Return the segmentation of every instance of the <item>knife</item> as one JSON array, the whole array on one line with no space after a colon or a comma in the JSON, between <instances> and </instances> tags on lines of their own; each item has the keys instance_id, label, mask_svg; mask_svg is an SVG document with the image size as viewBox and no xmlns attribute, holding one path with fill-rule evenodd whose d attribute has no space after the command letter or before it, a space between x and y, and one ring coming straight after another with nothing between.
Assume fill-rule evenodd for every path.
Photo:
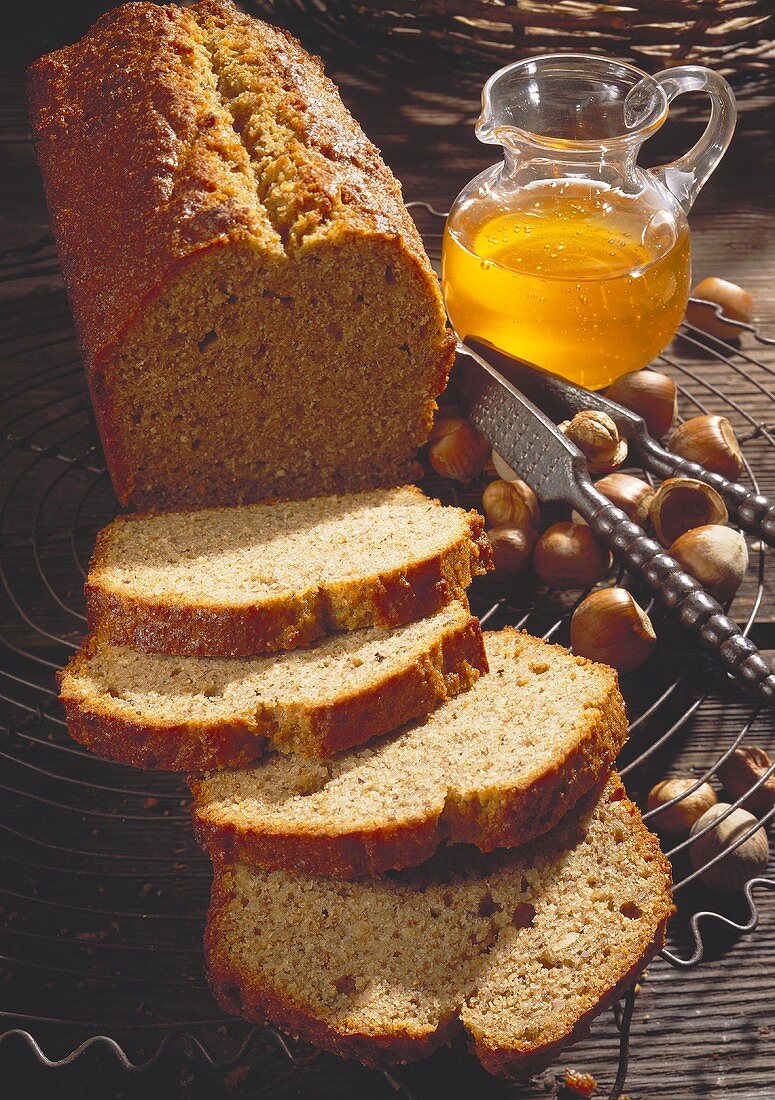
<instances>
[{"instance_id":1,"label":"knife","mask_svg":"<svg viewBox=\"0 0 775 1100\"><path fill-rule=\"evenodd\" d=\"M592 485L582 452L557 428L555 424L488 361L491 351L486 349L487 358L469 346L457 344L462 361L458 384L466 418L484 435L503 458L530 485L542 500L561 502L574 508L595 532L682 625L740 685L771 707L775 706L775 676L755 645L725 613L721 605L656 542Z\"/></svg>"},{"instance_id":2,"label":"knife","mask_svg":"<svg viewBox=\"0 0 775 1100\"><path fill-rule=\"evenodd\" d=\"M627 439L640 465L662 479L677 476L690 477L704 482L714 488L723 498L731 516L742 529L775 547L775 505L768 498L665 449L650 435L642 417L601 394L584 389L550 372L507 354L478 339L467 337L465 346L483 356L551 418L560 421L572 418L576 413L587 410L605 412L615 423L621 435Z\"/></svg>"}]
</instances>

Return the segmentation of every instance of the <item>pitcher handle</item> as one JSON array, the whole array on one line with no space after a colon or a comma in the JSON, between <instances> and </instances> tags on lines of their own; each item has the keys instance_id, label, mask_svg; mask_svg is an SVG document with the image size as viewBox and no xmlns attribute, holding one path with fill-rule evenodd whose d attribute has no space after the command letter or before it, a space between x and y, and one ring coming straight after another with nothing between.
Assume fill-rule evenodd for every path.
<instances>
[{"instance_id":1,"label":"pitcher handle","mask_svg":"<svg viewBox=\"0 0 775 1100\"><path fill-rule=\"evenodd\" d=\"M711 112L708 124L702 136L688 152L674 161L651 169L652 173L671 191L687 214L704 184L715 169L730 143L736 125L737 111L733 90L722 76L702 66L688 65L661 71L652 78L662 86L669 104L676 96L693 91L705 91L711 100Z\"/></svg>"}]
</instances>

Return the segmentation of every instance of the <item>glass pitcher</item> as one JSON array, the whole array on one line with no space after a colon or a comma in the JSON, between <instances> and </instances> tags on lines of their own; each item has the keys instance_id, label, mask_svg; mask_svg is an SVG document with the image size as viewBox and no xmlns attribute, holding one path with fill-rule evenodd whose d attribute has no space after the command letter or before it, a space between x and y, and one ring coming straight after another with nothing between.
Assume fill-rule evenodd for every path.
<instances>
[{"instance_id":1,"label":"glass pitcher","mask_svg":"<svg viewBox=\"0 0 775 1100\"><path fill-rule=\"evenodd\" d=\"M485 84L476 132L480 141L503 146L504 160L473 179L457 197L446 223L442 261L443 290L451 323L460 337L475 336L592 389L603 387L622 374L645 366L674 337L686 307L691 280L688 213L698 193L724 154L734 131L736 111L733 93L724 78L700 66L677 67L650 76L630 65L581 54L553 54L516 62L497 71ZM640 147L666 120L670 102L681 93L698 90L710 96L711 116L705 132L691 150L674 162L646 170L636 164Z\"/></svg>"}]
</instances>

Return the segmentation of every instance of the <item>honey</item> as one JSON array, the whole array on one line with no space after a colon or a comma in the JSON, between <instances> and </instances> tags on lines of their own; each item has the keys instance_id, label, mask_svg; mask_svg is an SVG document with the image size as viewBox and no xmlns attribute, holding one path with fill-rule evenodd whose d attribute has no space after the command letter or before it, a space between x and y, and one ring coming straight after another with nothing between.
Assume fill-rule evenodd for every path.
<instances>
[{"instance_id":1,"label":"honey","mask_svg":"<svg viewBox=\"0 0 775 1100\"><path fill-rule=\"evenodd\" d=\"M684 315L690 286L690 248L688 227L665 209L644 211L642 199L596 182L566 178L534 183L511 192L507 207L498 199L489 202L480 195L472 202L458 205L445 230L443 253L443 283L446 306L453 326L460 337L476 336L507 352L592 389L604 387L623 373L644 367L670 343Z\"/></svg>"}]
</instances>

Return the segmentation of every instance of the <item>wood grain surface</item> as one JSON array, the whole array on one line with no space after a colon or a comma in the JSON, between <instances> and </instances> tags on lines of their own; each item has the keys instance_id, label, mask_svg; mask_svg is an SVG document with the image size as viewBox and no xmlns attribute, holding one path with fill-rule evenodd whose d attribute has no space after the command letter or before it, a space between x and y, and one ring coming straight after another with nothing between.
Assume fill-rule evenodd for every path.
<instances>
[{"instance_id":1,"label":"wood grain surface","mask_svg":"<svg viewBox=\"0 0 775 1100\"><path fill-rule=\"evenodd\" d=\"M95 785L77 796L78 813L66 827L45 799L64 799L63 786L46 778L55 757L51 747L34 741L35 722L17 722L15 709L10 722L15 760L4 759L3 790L25 785L39 802L18 801L17 829L28 833L33 804L38 835L64 827L59 843L120 850L130 836L138 850L160 860L158 876L145 884L110 876L112 894L100 893L102 869L112 865L105 855L82 863L68 856L44 874L31 870L16 882L17 899L3 910L25 946L29 968L22 982L9 975L0 1009L88 1020L99 988L101 1006L110 1003L102 1029L133 1019L175 1020L175 1000L162 1001L152 982L172 969L177 952L188 952L199 1019L219 1017L199 974L198 941L209 867L190 839L184 786L175 777L137 777L122 769L110 774L130 792L114 806L100 789L107 766L86 761L82 775ZM690 971L656 960L638 993L626 1094L633 1100L768 1100L775 1095L775 899L762 887L754 894L761 911L760 928L749 936L733 936L714 921L703 926L709 957ZM592 1070L607 1089L615 1067L617 1032L610 1012L544 1079L524 1087L492 1081L461 1049L440 1052L426 1063L396 1071L393 1080L325 1056L294 1068L273 1039L257 1039L252 1055L226 1074L208 1069L188 1046L170 1049L152 1072L132 1076L106 1051L90 1052L70 1068L45 1071L15 1039L0 1046L0 1090L4 1097L263 1097L461 1100L552 1095L563 1066ZM309 50L321 53L346 102L403 183L405 196L446 209L464 183L494 160L492 150L477 144L473 132L483 71L436 48L404 55L400 43L368 44L356 52L299 17L292 26ZM48 220L27 124L23 95L23 68L35 56L77 38L108 5L92 1L17 5L5 23L0 91L0 248L30 250L3 254L0 311L21 342L36 340L41 350L21 365L12 355L3 363L9 379L52 362L79 366L54 249L48 242ZM698 200L691 218L695 281L711 273L738 282L755 295L757 323L775 336L775 148L770 111L748 111L726 157ZM160 923L148 918L137 933L148 961L137 968L138 986L131 999L106 1002L103 985L76 977L78 936L93 936L95 945L118 937L109 922L63 915L59 926L62 948L58 973L35 972L35 897L54 907L77 880L81 904L119 912L130 908L141 889L151 912L178 918L177 933L159 938ZM643 797L653 781L671 772L698 775L736 737L752 713L749 704L710 676L707 701L631 780L633 792ZM736 427L753 435L759 422L773 427L772 379L760 374L758 385L734 370L677 347L674 355L698 374L696 383L687 377L682 412L692 415L692 395L718 409L737 401ZM645 163L657 163L683 152L699 133L705 105L698 99L695 115L669 122L644 152ZM691 952L691 938L685 916L704 906L719 906L738 922L747 918L743 898L724 900L690 886L672 934L671 949L683 957ZM5 607L0 626L15 632L12 640L45 659L53 649L13 611ZM755 440L750 450L762 489L775 495L775 450ZM30 564L29 543L4 547L4 564L22 591ZM669 729L669 712L636 728L626 761ZM772 587L768 588L755 635L762 645L775 650ZM760 713L748 738L775 753L775 718ZM92 475L87 468L70 479L56 503L64 517ZM65 559L73 549L53 542L45 547L49 576L66 578ZM19 864L46 865L40 848L18 840L7 854ZM46 1049L61 1054L68 1050L68 1034L41 1023L37 1032ZM40 393L48 400L68 400L72 376L63 376ZM694 681L680 688L671 706L678 717L699 689ZM625 686L633 707L641 707L653 685L633 682ZM110 505L104 480L89 497L96 517ZM33 495L14 504L16 529L24 531ZM57 459L53 454L40 460L40 478L50 478ZM40 622L57 626L56 608L39 608ZM244 1031L221 1024L224 1048ZM8 649L0 657L11 674L21 667ZM35 687L19 691L32 713L36 705ZM775 368L775 347L757 353ZM64 596L78 604L77 585ZM67 742L60 730L49 740ZM79 550L87 556L89 533ZM16 472L5 465L0 479ZM109 808L120 816L102 819Z\"/></svg>"}]
</instances>

